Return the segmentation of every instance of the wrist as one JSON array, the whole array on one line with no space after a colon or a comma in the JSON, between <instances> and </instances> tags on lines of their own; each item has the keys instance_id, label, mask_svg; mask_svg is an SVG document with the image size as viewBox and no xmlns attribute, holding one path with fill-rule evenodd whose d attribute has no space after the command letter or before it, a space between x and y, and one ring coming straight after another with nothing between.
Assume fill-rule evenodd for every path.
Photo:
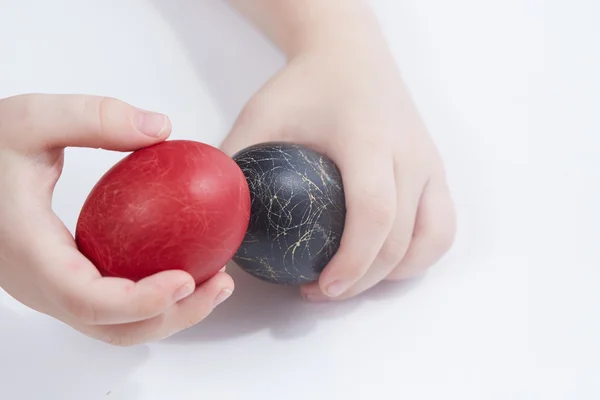
<instances>
[{"instance_id":1,"label":"wrist","mask_svg":"<svg viewBox=\"0 0 600 400\"><path fill-rule=\"evenodd\" d=\"M285 53L289 59L301 53L319 51L333 51L349 49L358 46L377 46L383 42L376 17L370 5L368 0L228 0L229 3L252 22Z\"/></svg>"},{"instance_id":2,"label":"wrist","mask_svg":"<svg viewBox=\"0 0 600 400\"><path fill-rule=\"evenodd\" d=\"M319 52L334 54L369 48L374 49L385 47L385 42L377 20L369 4L362 0L338 0L321 1L307 1L305 13L302 18L298 18L297 23L290 26L286 35L281 35L278 45L288 58L293 58L299 54Z\"/></svg>"}]
</instances>

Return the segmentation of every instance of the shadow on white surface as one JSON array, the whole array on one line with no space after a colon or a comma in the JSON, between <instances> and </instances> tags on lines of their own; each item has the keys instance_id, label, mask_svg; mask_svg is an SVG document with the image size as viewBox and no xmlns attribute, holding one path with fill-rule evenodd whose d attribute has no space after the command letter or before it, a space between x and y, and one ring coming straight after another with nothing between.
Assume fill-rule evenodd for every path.
<instances>
[{"instance_id":1,"label":"shadow on white surface","mask_svg":"<svg viewBox=\"0 0 600 400\"><path fill-rule=\"evenodd\" d=\"M249 99L283 64L284 58L270 42L266 40L244 19L222 1L173 0L169 1L150 0L160 14L169 24L187 52L193 65L216 101L227 123L233 122L244 105Z\"/></svg>"},{"instance_id":2,"label":"shadow on white surface","mask_svg":"<svg viewBox=\"0 0 600 400\"><path fill-rule=\"evenodd\" d=\"M423 278L402 283L394 282L383 282L370 290L353 299L337 302L310 303L300 298L298 287L286 287L263 282L244 272L235 266L228 266L228 271L236 283L236 289L231 298L221 305L203 322L189 329L164 340L164 343L202 342L227 340L265 330L276 340L290 340L302 337L310 333L323 320L341 318L353 312L365 301L378 301L401 297L417 286Z\"/></svg>"},{"instance_id":3,"label":"shadow on white surface","mask_svg":"<svg viewBox=\"0 0 600 400\"><path fill-rule=\"evenodd\" d=\"M135 384L127 379L134 370L145 362L149 355L149 349L144 346L126 349L113 347L91 340L68 327L41 315L33 314L24 316L0 305L0 361L9 359L11 365L0 363L0 398L8 400L31 399L57 400L136 399L138 390ZM4 295L0 290L0 296Z\"/></svg>"}]
</instances>

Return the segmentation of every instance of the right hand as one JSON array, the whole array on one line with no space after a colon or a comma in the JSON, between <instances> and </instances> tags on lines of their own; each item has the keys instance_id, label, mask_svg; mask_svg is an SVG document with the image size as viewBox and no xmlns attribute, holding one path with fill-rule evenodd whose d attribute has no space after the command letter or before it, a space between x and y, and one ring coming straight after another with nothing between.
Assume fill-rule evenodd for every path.
<instances>
[{"instance_id":1,"label":"right hand","mask_svg":"<svg viewBox=\"0 0 600 400\"><path fill-rule=\"evenodd\" d=\"M209 315L214 307L229 296L235 287L232 278L223 271L196 288L192 275L180 270L165 271L136 282L125 279L102 277L96 268L79 252L72 236L52 210L51 204L54 187L62 171L64 148L68 146L98 148L119 151L132 151L164 140L170 135L171 125L166 116L137 109L116 99L81 95L51 95L31 94L0 99L0 288L25 305L66 323L88 336L116 345L127 346L162 339L199 322Z\"/></svg>"}]
</instances>

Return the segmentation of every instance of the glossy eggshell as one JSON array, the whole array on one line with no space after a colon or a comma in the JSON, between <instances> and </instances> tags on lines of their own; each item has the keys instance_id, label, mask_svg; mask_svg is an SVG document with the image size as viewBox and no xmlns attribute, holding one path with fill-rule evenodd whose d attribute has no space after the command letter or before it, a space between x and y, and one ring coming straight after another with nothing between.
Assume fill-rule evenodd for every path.
<instances>
[{"instance_id":1,"label":"glossy eggshell","mask_svg":"<svg viewBox=\"0 0 600 400\"><path fill-rule=\"evenodd\" d=\"M243 242L234 257L234 261L245 271L262 280L283 285L297 285L317 280L324 268L338 250L343 232L346 212L342 178L336 165L328 158L306 147L287 143L262 143L242 150L233 157L240 167L249 184L251 200L251 217L247 233Z\"/></svg>"},{"instance_id":2,"label":"glossy eggshell","mask_svg":"<svg viewBox=\"0 0 600 400\"><path fill-rule=\"evenodd\" d=\"M224 153L212 146L195 141L171 140L135 151L113 166L96 184L83 205L76 228L76 241L80 251L98 268L102 275L126 278L136 281L164 270L181 269L190 273L199 284L216 274L232 257L243 240L249 221L250 197L247 182L238 165Z\"/></svg>"}]
</instances>

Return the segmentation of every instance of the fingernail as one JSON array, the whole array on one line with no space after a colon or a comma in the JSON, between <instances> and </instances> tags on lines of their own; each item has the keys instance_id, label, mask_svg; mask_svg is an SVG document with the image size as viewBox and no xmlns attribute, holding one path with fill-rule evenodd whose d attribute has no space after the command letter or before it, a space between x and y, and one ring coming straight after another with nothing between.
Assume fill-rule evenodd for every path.
<instances>
[{"instance_id":1,"label":"fingernail","mask_svg":"<svg viewBox=\"0 0 600 400\"><path fill-rule=\"evenodd\" d=\"M176 302L177 302L187 297L193 293L195 289L195 285L191 284L192 283L189 283L182 285L175 293L174 297Z\"/></svg>"},{"instance_id":2,"label":"fingernail","mask_svg":"<svg viewBox=\"0 0 600 400\"><path fill-rule=\"evenodd\" d=\"M342 294L348 289L350 285L347 282L343 281L336 281L327 286L326 290L328 295L331 297L337 297Z\"/></svg>"},{"instance_id":3,"label":"fingernail","mask_svg":"<svg viewBox=\"0 0 600 400\"><path fill-rule=\"evenodd\" d=\"M307 301L312 302L323 302L328 301L331 299L329 297L324 294L319 292L320 293L304 293L303 296Z\"/></svg>"},{"instance_id":4,"label":"fingernail","mask_svg":"<svg viewBox=\"0 0 600 400\"><path fill-rule=\"evenodd\" d=\"M162 135L168 128L169 124L168 118L164 115L150 112L139 111L135 118L135 123L138 130L144 134L151 137L158 137Z\"/></svg>"},{"instance_id":5,"label":"fingernail","mask_svg":"<svg viewBox=\"0 0 600 400\"><path fill-rule=\"evenodd\" d=\"M222 303L230 297L233 291L230 289L223 289L217 296L214 301L214 307L216 307Z\"/></svg>"}]
</instances>

